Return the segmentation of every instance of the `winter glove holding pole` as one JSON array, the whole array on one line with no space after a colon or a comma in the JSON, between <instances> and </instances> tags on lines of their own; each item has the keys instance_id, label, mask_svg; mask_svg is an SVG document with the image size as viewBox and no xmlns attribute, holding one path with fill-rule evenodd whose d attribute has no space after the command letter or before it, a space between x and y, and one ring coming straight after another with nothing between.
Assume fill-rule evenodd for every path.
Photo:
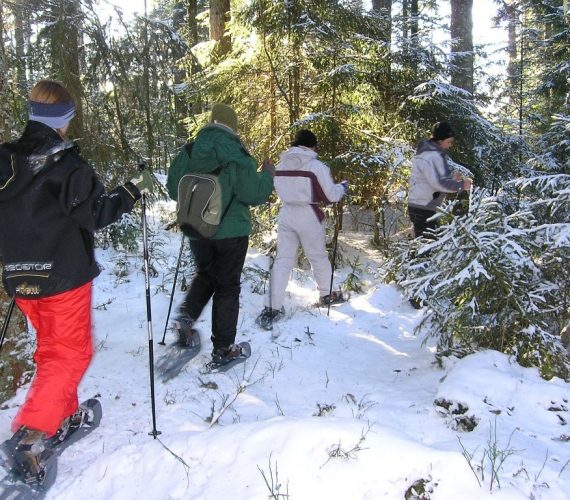
<instances>
[{"instance_id":1,"label":"winter glove holding pole","mask_svg":"<svg viewBox=\"0 0 570 500\"><path fill-rule=\"evenodd\" d=\"M472 179L470 178L466 178L458 172L454 172L452 176L454 180L464 183L463 184L461 189L464 191L468 191L471 190L472 184Z\"/></svg>"},{"instance_id":2,"label":"winter glove holding pole","mask_svg":"<svg viewBox=\"0 0 570 500\"><path fill-rule=\"evenodd\" d=\"M347 195L348 195L349 191L349 182L348 180L344 180L339 183L343 186L344 190L344 194Z\"/></svg>"},{"instance_id":3,"label":"winter glove holding pole","mask_svg":"<svg viewBox=\"0 0 570 500\"><path fill-rule=\"evenodd\" d=\"M154 187L152 175L148 169L146 169L146 165L143 163L138 166L139 174L133 178L130 182L137 187L141 194L149 195L154 191Z\"/></svg>"},{"instance_id":4,"label":"winter glove holding pole","mask_svg":"<svg viewBox=\"0 0 570 500\"><path fill-rule=\"evenodd\" d=\"M452 213L456 216L462 216L467 214L469 209L469 193L472 187L472 179L464 177L461 173L455 171L452 175L453 179L461 183L461 187L459 189L457 193L456 200L453 206Z\"/></svg>"}]
</instances>

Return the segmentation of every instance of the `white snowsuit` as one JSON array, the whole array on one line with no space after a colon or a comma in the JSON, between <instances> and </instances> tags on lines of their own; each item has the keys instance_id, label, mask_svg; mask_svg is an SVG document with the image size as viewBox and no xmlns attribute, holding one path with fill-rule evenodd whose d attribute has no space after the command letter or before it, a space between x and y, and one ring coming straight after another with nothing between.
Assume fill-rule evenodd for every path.
<instances>
[{"instance_id":1,"label":"white snowsuit","mask_svg":"<svg viewBox=\"0 0 570 500\"><path fill-rule=\"evenodd\" d=\"M270 286L271 300L268 292L265 298L265 306L278 310L282 307L290 274L296 260L299 242L310 263L321 298L329 294L332 269L327 254L323 211L318 207L319 203L333 203L339 201L345 193L344 185L334 183L329 168L317 159L317 154L314 150L301 146L294 146L282 154L276 168L274 183L276 191L282 203L278 219L277 253L272 269Z\"/></svg>"}]
</instances>

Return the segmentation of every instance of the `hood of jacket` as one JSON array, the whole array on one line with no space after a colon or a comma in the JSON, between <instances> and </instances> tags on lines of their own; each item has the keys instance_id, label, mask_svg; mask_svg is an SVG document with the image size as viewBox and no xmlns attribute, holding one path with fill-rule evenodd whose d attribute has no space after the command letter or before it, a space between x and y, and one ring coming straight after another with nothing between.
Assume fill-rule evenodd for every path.
<instances>
[{"instance_id":1,"label":"hood of jacket","mask_svg":"<svg viewBox=\"0 0 570 500\"><path fill-rule=\"evenodd\" d=\"M418 145L416 152L416 155L419 155L423 153L428 151L437 152L444 156L447 156L447 151L442 148L435 142L431 140L422 140Z\"/></svg>"},{"instance_id":2,"label":"hood of jacket","mask_svg":"<svg viewBox=\"0 0 570 500\"><path fill-rule=\"evenodd\" d=\"M279 170L303 170L307 164L313 160L317 159L317 152L309 148L301 146L294 146L280 154L280 161L276 168Z\"/></svg>"},{"instance_id":3,"label":"hood of jacket","mask_svg":"<svg viewBox=\"0 0 570 500\"><path fill-rule=\"evenodd\" d=\"M208 124L199 131L192 146L191 151L187 158L190 167L189 171L203 173L211 173L223 168L227 165L227 159L231 158L238 148L244 155L250 156L245 146L238 135L230 128L222 124ZM226 161L219 161L224 157Z\"/></svg>"},{"instance_id":4,"label":"hood of jacket","mask_svg":"<svg viewBox=\"0 0 570 500\"><path fill-rule=\"evenodd\" d=\"M16 141L0 145L0 202L13 198L23 191L32 181L35 175L47 166L61 158L65 151L75 147L74 143L70 141L64 141L55 130L39 122L29 120L21 137Z\"/></svg>"}]
</instances>

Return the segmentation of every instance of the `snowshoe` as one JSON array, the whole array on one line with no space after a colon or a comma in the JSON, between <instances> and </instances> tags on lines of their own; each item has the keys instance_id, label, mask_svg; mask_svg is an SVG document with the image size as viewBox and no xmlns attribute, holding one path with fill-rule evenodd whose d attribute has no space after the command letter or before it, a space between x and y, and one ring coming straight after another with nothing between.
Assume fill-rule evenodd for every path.
<instances>
[{"instance_id":1,"label":"snowshoe","mask_svg":"<svg viewBox=\"0 0 570 500\"><path fill-rule=\"evenodd\" d=\"M54 436L46 439L41 432L22 428L0 446L0 450L3 456L1 463L2 467L7 473L0 481L0 499L20 500L42 498L54 483L57 475L57 456L70 445L88 434L99 425L102 417L102 410L100 402L96 399L89 399L80 404L76 412L65 420Z\"/></svg>"},{"instance_id":2,"label":"snowshoe","mask_svg":"<svg viewBox=\"0 0 570 500\"><path fill-rule=\"evenodd\" d=\"M157 361L156 365L158 373L162 382L167 382L179 375L186 364L200 353L201 342L199 332L193 328L194 321L188 316L181 315L173 321L173 327L176 332L178 337L176 341L169 345Z\"/></svg>"},{"instance_id":3,"label":"snowshoe","mask_svg":"<svg viewBox=\"0 0 570 500\"><path fill-rule=\"evenodd\" d=\"M255 322L258 326L265 330L272 330L273 324L283 318L285 314L284 306L279 310L268 307L264 307L263 311L259 315L256 319Z\"/></svg>"},{"instance_id":4,"label":"snowshoe","mask_svg":"<svg viewBox=\"0 0 570 500\"><path fill-rule=\"evenodd\" d=\"M333 291L328 295L320 297L318 304L318 307L327 307L330 305L335 305L343 303L348 300L343 297L342 291L338 290L339 291Z\"/></svg>"},{"instance_id":5,"label":"snowshoe","mask_svg":"<svg viewBox=\"0 0 570 500\"><path fill-rule=\"evenodd\" d=\"M2 481L2 498L37 498L48 490L54 484L57 471L56 458L43 432L23 427L1 445L2 451L5 458L4 466L8 474Z\"/></svg>"},{"instance_id":6,"label":"snowshoe","mask_svg":"<svg viewBox=\"0 0 570 500\"><path fill-rule=\"evenodd\" d=\"M48 446L52 448L58 448L58 454L71 444L88 434L99 425L102 417L102 408L100 402L96 399L89 399L80 404L76 412L65 420L56 433L56 434L47 440Z\"/></svg>"},{"instance_id":7,"label":"snowshoe","mask_svg":"<svg viewBox=\"0 0 570 500\"><path fill-rule=\"evenodd\" d=\"M234 344L222 349L215 349L212 354L212 361L206 364L206 372L225 372L234 366L243 362L251 356L251 345L247 342L242 342L238 344Z\"/></svg>"}]
</instances>

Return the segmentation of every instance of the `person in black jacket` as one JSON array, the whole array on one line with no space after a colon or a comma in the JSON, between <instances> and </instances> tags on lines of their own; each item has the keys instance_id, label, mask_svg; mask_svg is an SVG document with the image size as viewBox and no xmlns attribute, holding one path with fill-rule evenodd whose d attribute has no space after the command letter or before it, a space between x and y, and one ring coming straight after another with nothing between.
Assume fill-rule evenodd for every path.
<instances>
[{"instance_id":1,"label":"person in black jacket","mask_svg":"<svg viewBox=\"0 0 570 500\"><path fill-rule=\"evenodd\" d=\"M0 145L0 255L3 266L3 283L6 290L31 323L36 333L36 373L24 402L12 423L11 454L18 472L28 482L40 484L45 474L41 456L44 442L74 423L85 421L87 409L78 406L77 387L92 358L91 309L91 282L100 272L94 256L94 231L112 223L131 210L142 193L152 190L152 177L145 171L135 179L107 192L92 169L81 157L74 143L63 139L75 111L74 99L58 81L42 80L31 90L29 120L19 140Z\"/></svg>"}]
</instances>

